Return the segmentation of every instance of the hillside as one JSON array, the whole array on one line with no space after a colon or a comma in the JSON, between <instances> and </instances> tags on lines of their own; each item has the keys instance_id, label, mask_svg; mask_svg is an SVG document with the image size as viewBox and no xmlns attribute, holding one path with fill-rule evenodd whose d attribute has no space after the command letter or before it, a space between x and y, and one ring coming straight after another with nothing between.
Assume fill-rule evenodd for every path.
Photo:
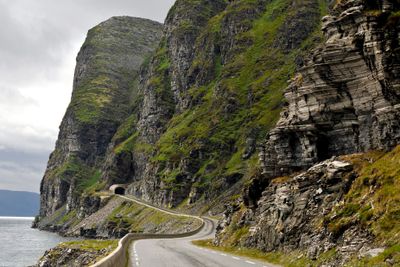
<instances>
[{"instance_id":1,"label":"hillside","mask_svg":"<svg viewBox=\"0 0 400 267\"><path fill-rule=\"evenodd\" d=\"M68 206L68 212L79 208L82 193L99 182L102 174L101 170L108 148L113 136L121 124L129 115L135 102L139 100L138 91L135 85L139 82L140 67L157 45L162 29L162 24L148 20L126 17L114 17L91 29L77 57L72 97L70 103L60 127L59 135L54 152L51 154L45 174L41 184L41 203L40 216L44 217L51 215L64 206Z\"/></svg>"},{"instance_id":2,"label":"hillside","mask_svg":"<svg viewBox=\"0 0 400 267\"><path fill-rule=\"evenodd\" d=\"M399 21L400 3L396 0L373 1L361 0L330 1L322 0L177 0L167 17L164 25L141 19L125 17L112 18L89 31L88 36L78 56L71 103L61 124L59 137L42 182L39 227L66 233L74 232L74 227L113 203L107 191L113 183L123 185L127 193L159 206L174 208L197 214L222 216L214 245L273 253L283 253L310 264L344 264L385 250L391 262L397 262L398 233L396 201L396 146L400 144L400 76ZM108 227L109 236L119 237L120 224ZM104 228L91 229L91 235L104 237ZM123 229L131 229L135 221L123 221ZM395 236L387 241L385 231Z\"/></svg>"},{"instance_id":3,"label":"hillside","mask_svg":"<svg viewBox=\"0 0 400 267\"><path fill-rule=\"evenodd\" d=\"M209 209L221 212L229 197L240 192L241 185L250 178L258 164L256 144L263 139L265 132L272 127L278 118L288 78L303 64L303 55L321 39L319 32L320 19L327 9L325 1L306 1L294 4L290 1L240 1L229 3L222 1L191 1L181 0L176 2L166 18L163 36L159 36L162 27L155 25L153 31L148 30L150 22L129 18L114 18L90 30L87 39L78 56L71 102L60 128L60 133L55 150L52 154L41 187L41 217L47 217L62 209L68 213L78 211L78 217L83 218L94 212L103 204L96 193L114 184L128 184L127 192L159 205L189 209L205 212ZM130 56L142 58L143 66L132 60ZM155 49L154 54L148 58L151 49ZM302 20L307 15L311 20ZM291 29L301 29L291 33Z\"/></svg>"},{"instance_id":4,"label":"hillside","mask_svg":"<svg viewBox=\"0 0 400 267\"><path fill-rule=\"evenodd\" d=\"M174 207L186 203L190 209L204 208L203 212L212 207L221 210L223 206L215 207L210 202L223 203L227 196L236 193L230 189L234 186L239 190L240 184L250 176L257 164L256 143L262 140L266 131L272 127L278 118L283 97L283 90L287 85L287 79L296 71L296 60L301 65L303 53L312 46L313 40L320 38L317 31L321 17L326 8L322 1L304 1L300 4L292 5L291 1L236 1L229 4L224 1L177 1L166 19L164 36L155 55L147 67L147 71L140 86L143 98L140 108L123 125L114 137L113 149L107 158L102 178L109 186L113 183L130 183L128 192L159 205ZM287 28L301 30L287 37ZM309 16L309 21L302 20L301 16ZM215 199L225 193L221 199Z\"/></svg>"},{"instance_id":5,"label":"hillside","mask_svg":"<svg viewBox=\"0 0 400 267\"><path fill-rule=\"evenodd\" d=\"M40 197L38 193L27 192L15 191L4 190L0 190L0 216L5 216L28 217L33 217L38 214L39 210Z\"/></svg>"}]
</instances>

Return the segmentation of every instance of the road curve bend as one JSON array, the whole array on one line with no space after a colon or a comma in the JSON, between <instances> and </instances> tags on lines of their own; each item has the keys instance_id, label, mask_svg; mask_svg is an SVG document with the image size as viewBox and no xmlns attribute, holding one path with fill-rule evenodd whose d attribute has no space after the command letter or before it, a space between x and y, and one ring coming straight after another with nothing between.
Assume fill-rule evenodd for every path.
<instances>
[{"instance_id":1,"label":"road curve bend","mask_svg":"<svg viewBox=\"0 0 400 267\"><path fill-rule=\"evenodd\" d=\"M188 233L171 235L165 234L129 234L120 240L118 247L114 252L91 267L114 267L118 266L151 267L254 267L278 267L275 265L269 264L208 249L193 245L191 241L203 239L211 239L215 237L216 227L217 223L212 219L189 215L158 207L138 199L132 196L119 196L122 198L166 213L184 217L190 217L202 221L202 226L196 230Z\"/></svg>"},{"instance_id":2,"label":"road curve bend","mask_svg":"<svg viewBox=\"0 0 400 267\"><path fill-rule=\"evenodd\" d=\"M215 234L216 223L209 218L203 218L205 223L204 226L200 232L190 237L171 239L145 239L134 241L129 248L129 266L136 267L223 267L276 267L276 265L267 264L260 262L220 252L199 247L192 244L192 240L207 239L214 238Z\"/></svg>"}]
</instances>

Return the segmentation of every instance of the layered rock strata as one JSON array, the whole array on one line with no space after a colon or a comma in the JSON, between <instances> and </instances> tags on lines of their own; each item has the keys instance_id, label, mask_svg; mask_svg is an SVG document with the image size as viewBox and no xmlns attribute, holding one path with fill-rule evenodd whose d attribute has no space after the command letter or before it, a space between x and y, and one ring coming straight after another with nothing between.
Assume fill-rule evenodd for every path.
<instances>
[{"instance_id":1,"label":"layered rock strata","mask_svg":"<svg viewBox=\"0 0 400 267\"><path fill-rule=\"evenodd\" d=\"M315 260L323 253L332 250L337 250L337 257L331 258L328 266L342 266L355 254L361 255L375 248L373 234L367 229L363 228L361 224L356 223L347 225L341 228L331 229L324 223L324 219L332 216L332 210L340 205L348 192L352 183L357 176L353 169L353 165L337 158L333 158L315 165L301 174L291 177L274 179L263 193L256 209L248 209L233 223L233 217L238 215L239 206L231 205L224 214L224 219L220 221L219 229L216 240L216 244L224 244L230 236L226 234L229 225L236 223L235 228L249 227L248 234L235 245L256 248L264 252L281 251L289 253L300 250L308 259Z\"/></svg>"},{"instance_id":2,"label":"layered rock strata","mask_svg":"<svg viewBox=\"0 0 400 267\"><path fill-rule=\"evenodd\" d=\"M323 18L322 28L327 42L314 52L286 91L287 104L276 127L268 133L268 139L261 149L260 158L264 174L269 177L277 176L304 169L318 162L334 156L377 149L390 149L400 142L400 75L399 20L392 15L399 7L397 1L375 1L341 1L335 12L343 11L337 15L329 15Z\"/></svg>"},{"instance_id":3,"label":"layered rock strata","mask_svg":"<svg viewBox=\"0 0 400 267\"><path fill-rule=\"evenodd\" d=\"M229 229L250 229L236 244L266 251L281 251L288 252L299 251L312 260L329 251L336 251L326 266L342 266L352 257L362 257L382 248L374 248L379 244L371 230L358 220L335 225L326 222L338 216L335 212L343 208L345 197L358 174L352 170L351 164L338 160L335 156L350 154L372 150L389 150L400 143L400 62L399 35L400 21L398 13L400 6L398 1L338 1L331 14L323 18L322 30L326 38L324 44L313 52L285 92L287 101L276 127L269 132L266 142L261 146L260 159L262 171L243 191L243 201L228 206L220 225L216 243L225 244L230 236ZM370 195L375 193L372 185Z\"/></svg>"}]
</instances>

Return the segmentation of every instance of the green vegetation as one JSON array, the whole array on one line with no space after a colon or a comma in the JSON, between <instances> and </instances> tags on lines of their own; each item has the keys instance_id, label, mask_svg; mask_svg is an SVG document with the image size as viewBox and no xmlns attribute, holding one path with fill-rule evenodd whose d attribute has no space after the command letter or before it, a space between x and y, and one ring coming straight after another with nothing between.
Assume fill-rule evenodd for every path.
<instances>
[{"instance_id":1,"label":"green vegetation","mask_svg":"<svg viewBox=\"0 0 400 267\"><path fill-rule=\"evenodd\" d=\"M302 267L307 266L311 267L316 266L314 267L320 266L327 262L334 257L336 253L335 250L331 250L321 255L317 261L312 261L302 256L300 252L295 251L290 253L276 252L270 252L266 253L256 249L250 249L241 247L227 246L226 247L216 246L212 243L212 240L198 240L191 242L195 245L228 253L253 259L262 261L268 263L278 264L287 267Z\"/></svg>"},{"instance_id":2,"label":"green vegetation","mask_svg":"<svg viewBox=\"0 0 400 267\"><path fill-rule=\"evenodd\" d=\"M171 64L166 39L162 40L158 49L148 66L151 77L145 89L153 92L163 110L159 125L166 125L166 129L156 144L147 144L136 130L137 116L133 114L119 129L115 137L116 142L115 153L134 153L145 154L158 169L157 177L162 181L163 190L180 192L187 189L185 173L180 163L184 160L190 163L191 172L194 176L194 185L200 194L208 190L219 192L225 190L225 181L235 183L242 178L248 179L255 173L257 165L257 157L253 149L245 160L242 156L248 149L247 139L252 139L254 143L261 141L278 120L283 100L283 92L296 69L295 61L322 40L317 17L324 15L327 9L326 1L306 0L294 9L290 0L278 0L268 1L265 7L260 9L260 0L243 0L231 3L221 12L211 15L215 11L201 0L177 1L170 12L169 17L178 12L184 12L187 19L182 19L172 35L179 39L181 35L188 36L197 36L195 44L195 57L191 63L189 75L196 79L196 83L182 93L182 97L190 100L193 104L181 112L175 112L174 96L171 90ZM315 30L296 47L288 51L276 44L282 27L291 21L298 11L310 10L316 14ZM233 37L225 36L222 25L231 19L236 20L245 30ZM234 45L232 55L223 62L223 56L219 48L224 45L224 38L233 38ZM196 14L185 14L194 10ZM227 5L225 1L216 4ZM199 28L193 25L207 25Z\"/></svg>"},{"instance_id":3,"label":"green vegetation","mask_svg":"<svg viewBox=\"0 0 400 267\"><path fill-rule=\"evenodd\" d=\"M162 40L151 62L153 67L150 71L152 73L151 78L148 83L149 89L155 91L155 97L159 100L159 104L163 106L165 114L172 114L174 110L174 105L173 96L171 90L169 71L170 64L167 52L166 41ZM142 92L138 98L137 96L138 101L133 104L133 113L119 128L113 139L116 141L117 145L114 149L114 153L119 154L125 152L136 152L149 154L153 151L154 146L146 143L139 138L139 132L137 132L136 127L138 110L140 106L140 101L142 98Z\"/></svg>"},{"instance_id":4,"label":"green vegetation","mask_svg":"<svg viewBox=\"0 0 400 267\"><path fill-rule=\"evenodd\" d=\"M61 225L62 225L68 222L69 223L76 221L77 223L77 214L75 210L74 210L70 212L65 214L57 223Z\"/></svg>"},{"instance_id":5,"label":"green vegetation","mask_svg":"<svg viewBox=\"0 0 400 267\"><path fill-rule=\"evenodd\" d=\"M277 35L284 24L296 11L290 7L291 1L274 0L268 2L264 13L254 20L241 17L241 23L250 29L235 37L238 44L237 52L224 66L221 62L221 55L217 53L209 56L207 47L201 46L191 66L191 72L213 70L211 82L190 88L187 94L195 104L189 109L172 117L165 132L151 151L157 151L151 160L161 166L158 176L165 182L167 190L179 190L182 182L177 178L182 171L178 166L181 160L189 158L195 171L196 186L203 190L210 187L214 190L220 190L221 183L218 179L235 175L247 177L255 167L257 161L254 155L249 160L243 160L242 155L246 148L246 140L250 137L260 141L268 130L274 126L279 116L283 99L283 91L287 86L287 79L295 74L295 58L309 50L316 39L320 35L318 27L299 47L287 53L275 45ZM197 40L197 44L206 44L221 45L221 25L225 18L256 10L259 1L239 1L210 19L207 26L200 34ZM322 14L326 13L326 2L321 0L318 12ZM195 151L201 151L203 157L192 156Z\"/></svg>"},{"instance_id":6,"label":"green vegetation","mask_svg":"<svg viewBox=\"0 0 400 267\"><path fill-rule=\"evenodd\" d=\"M88 165L81 161L76 157L70 156L64 163L53 170L49 173L50 177L59 177L64 180L70 183L73 179L77 186L77 190L73 193L80 194L86 191L90 191L95 188L98 184L101 177L101 173L99 169L89 167Z\"/></svg>"},{"instance_id":7,"label":"green vegetation","mask_svg":"<svg viewBox=\"0 0 400 267\"><path fill-rule=\"evenodd\" d=\"M46 262L46 266L50 264L52 266L60 265L61 266L74 266L78 263L82 266L90 266L108 255L117 248L118 244L118 240L78 240L69 242L61 243L56 247L48 251L40 260L40 264L42 264L42 261ZM79 256L85 260L83 262L77 262Z\"/></svg>"},{"instance_id":8,"label":"green vegetation","mask_svg":"<svg viewBox=\"0 0 400 267\"><path fill-rule=\"evenodd\" d=\"M129 27L136 28L136 21L131 25L129 20L119 19L111 23L99 25L90 30L78 58L85 63L84 70L80 68L80 72L74 85L74 89L69 109L73 114L78 123L93 125L110 121L121 121L127 116L129 103L128 99L136 99L138 78L137 71L138 67L133 64L130 66L123 62L127 54L131 52L132 48L124 43L130 40L134 40L138 43L144 42L143 38L134 31L124 30ZM137 53L140 54L140 47L137 47ZM92 56L88 59L84 59L88 55Z\"/></svg>"},{"instance_id":9,"label":"green vegetation","mask_svg":"<svg viewBox=\"0 0 400 267\"><path fill-rule=\"evenodd\" d=\"M144 90L152 93L163 110L158 119L159 128L167 128L155 144L147 143L137 130L138 112L144 91L136 94L137 101L133 103L131 116L120 126L113 139L115 144L114 153L118 154L127 153L144 154L158 169L157 177L162 181L163 190L182 193L188 188L181 162L189 162L191 175L195 175L193 185L201 194L207 190L214 192L220 192L226 189L226 181L232 184L243 178L250 179L257 169L257 157L253 147L249 153L248 140L251 139L254 144L262 140L267 132L274 126L279 116L283 101L283 92L296 69L295 60L302 56L321 40L317 17L326 13L326 1L308 0L301 3L294 9L290 0L269 0L263 8L258 0L243 0L228 4L225 0L212 3L197 0L177 1L167 17L172 18L176 12L186 14L171 34L178 39L182 36L197 38L195 44L195 57L191 63L188 74L197 81L181 96L194 104L181 112L176 112L174 96L171 87L171 61L166 39L161 40L159 47L152 58L145 63L150 75ZM77 113L81 121L89 122L102 112L108 112L103 107L109 100L101 98L101 90L108 96L107 88L114 86L113 82L100 77L91 79L87 85L84 81L76 91L78 101L85 103L75 103L81 110ZM277 44L282 28L293 19L299 10L307 10L317 14L314 24L315 32L308 35L299 45L288 51ZM233 19L244 31L233 36L227 36L223 26L226 21ZM230 56L222 55L220 50L227 38L231 38L234 43ZM97 100L90 100L91 93L100 95ZM85 177L95 177L92 169ZM85 183L82 188L92 187L92 181L89 185ZM243 159L245 151L248 155ZM84 95L78 95L81 90Z\"/></svg>"},{"instance_id":10,"label":"green vegetation","mask_svg":"<svg viewBox=\"0 0 400 267\"><path fill-rule=\"evenodd\" d=\"M335 207L332 212L323 218L321 226L326 227L332 233L334 237L339 238L350 227L356 225L370 232L375 237L373 246L385 248L384 252L375 257L369 257L359 258L357 254L345 266L375 266L388 266L388 262L393 266L400 265L400 163L400 145L391 152L373 151L367 153L342 156L341 159L353 163L357 177L354 181L350 190L344 197L344 201ZM198 245L205 246L231 253L263 260L285 266L320 266L338 257L335 250L328 251L319 256L317 260L311 260L306 257L304 251L294 251L290 253L273 252L265 253L259 250L244 248L242 241L249 235L248 227L239 227L238 222L244 211L243 207L232 216L232 223L225 229L225 233L220 245L216 247L209 241L194 242ZM287 181L291 177L278 177L271 182L280 183Z\"/></svg>"},{"instance_id":11,"label":"green vegetation","mask_svg":"<svg viewBox=\"0 0 400 267\"><path fill-rule=\"evenodd\" d=\"M242 216L245 210L246 209L242 206L240 210L236 212L232 218L232 220L228 227L225 230L224 238L221 240L222 242L223 247L228 247L232 248L237 247L242 247L240 241L247 236L248 236L249 232L249 226L238 226L238 222L239 220Z\"/></svg>"},{"instance_id":12,"label":"green vegetation","mask_svg":"<svg viewBox=\"0 0 400 267\"><path fill-rule=\"evenodd\" d=\"M359 156L359 155L344 157L355 164L358 177L353 184L349 192L345 197L344 204L336 208L330 216L326 220L328 227L332 229L339 228L346 229L346 225L360 223L365 227L369 228L377 238L376 241L387 246L392 246L400 243L400 237L396 234L400 232L400 188L398 185L400 184L400 146L386 154L382 152L372 152Z\"/></svg>"},{"instance_id":13,"label":"green vegetation","mask_svg":"<svg viewBox=\"0 0 400 267\"><path fill-rule=\"evenodd\" d=\"M88 179L82 179L78 180L78 189L85 191L89 189L94 187L100 180L101 176L101 171L99 170L93 170L88 177Z\"/></svg>"},{"instance_id":14,"label":"green vegetation","mask_svg":"<svg viewBox=\"0 0 400 267\"><path fill-rule=\"evenodd\" d=\"M105 249L109 250L110 252L116 249L118 245L118 240L76 240L78 241L73 241L61 243L60 245L61 247L65 247L87 251L99 251Z\"/></svg>"},{"instance_id":15,"label":"green vegetation","mask_svg":"<svg viewBox=\"0 0 400 267\"><path fill-rule=\"evenodd\" d=\"M360 262L365 265L353 265L356 266L383 266L385 259L391 258L395 263L400 264L400 253L399 249L400 239L399 233L400 227L400 146L388 153L380 152L372 152L361 155L348 156L344 158L352 162L355 166L358 177L354 182L349 192L345 197L343 205L336 207L332 213L325 218L324 222L331 231L337 235L341 234L352 225L359 224L365 229L369 229L374 236L377 246L387 248L383 254L371 259L364 259Z\"/></svg>"},{"instance_id":16,"label":"green vegetation","mask_svg":"<svg viewBox=\"0 0 400 267\"><path fill-rule=\"evenodd\" d=\"M71 262L75 260L74 258L80 255L85 255L86 260L89 260L89 262L81 265L84 266L90 266L95 263L99 261L113 252L117 248L118 244L118 240L78 240L74 241L62 243L50 252L52 255L49 257L54 258L54 262L55 262L66 254L65 251L67 249L72 252L71 258L67 258L67 262L63 262L65 266L70 266ZM60 253L62 255L56 255Z\"/></svg>"},{"instance_id":17,"label":"green vegetation","mask_svg":"<svg viewBox=\"0 0 400 267\"><path fill-rule=\"evenodd\" d=\"M118 208L114 209L112 213L106 219L118 229L123 229L128 232L153 232L155 231L167 233L174 233L181 232L189 226L193 230L200 226L200 221L192 218L170 215L160 211L132 202L125 201Z\"/></svg>"},{"instance_id":18,"label":"green vegetation","mask_svg":"<svg viewBox=\"0 0 400 267\"><path fill-rule=\"evenodd\" d=\"M395 266L399 266L400 264L400 244L398 244L387 248L384 252L375 257L367 257L360 259L355 258L349 262L346 266L347 267L380 267ZM392 262L389 265L388 262Z\"/></svg>"},{"instance_id":19,"label":"green vegetation","mask_svg":"<svg viewBox=\"0 0 400 267\"><path fill-rule=\"evenodd\" d=\"M86 81L81 83L80 86L75 89L72 97L72 101L70 106L73 110L76 117L80 122L86 123L90 123L102 117L107 115L104 109L111 101L112 96L112 92L118 88L117 83L108 77L104 75L100 75L96 77L91 77Z\"/></svg>"},{"instance_id":20,"label":"green vegetation","mask_svg":"<svg viewBox=\"0 0 400 267\"><path fill-rule=\"evenodd\" d=\"M45 218L41 218L41 222L43 225L50 224L59 226L63 226L67 225L70 227L72 227L76 225L80 222L79 218L77 216L77 212L78 211L74 210L67 212L66 205L64 205L56 211L50 216Z\"/></svg>"}]
</instances>

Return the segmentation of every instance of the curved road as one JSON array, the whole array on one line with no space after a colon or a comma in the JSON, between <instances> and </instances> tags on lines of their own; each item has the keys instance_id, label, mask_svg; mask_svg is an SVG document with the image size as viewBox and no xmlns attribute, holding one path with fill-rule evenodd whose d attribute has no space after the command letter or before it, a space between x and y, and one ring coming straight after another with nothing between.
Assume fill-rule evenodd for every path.
<instances>
[{"instance_id":1,"label":"curved road","mask_svg":"<svg viewBox=\"0 0 400 267\"><path fill-rule=\"evenodd\" d=\"M214 238L215 232L215 224L212 220L204 218L205 224L202 230L197 234L191 237L172 239L149 239L136 241L131 244L129 251L129 266L158 267L244 267L253 267L276 267L276 265L267 264L260 262L227 254L220 252L206 249L193 245L190 241L201 239L207 239Z\"/></svg>"}]
</instances>

